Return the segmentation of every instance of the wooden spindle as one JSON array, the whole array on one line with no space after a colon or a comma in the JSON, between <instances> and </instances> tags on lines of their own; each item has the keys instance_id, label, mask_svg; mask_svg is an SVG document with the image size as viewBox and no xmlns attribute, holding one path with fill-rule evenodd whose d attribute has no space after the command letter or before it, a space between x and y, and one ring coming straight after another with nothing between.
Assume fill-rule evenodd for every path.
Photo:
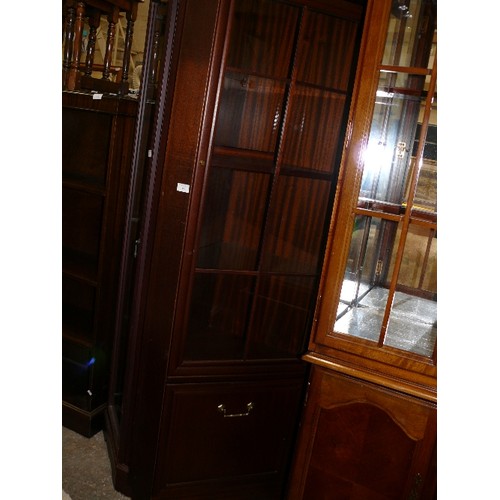
<instances>
[{"instance_id":1,"label":"wooden spindle","mask_svg":"<svg viewBox=\"0 0 500 500\"><path fill-rule=\"evenodd\" d=\"M102 79L107 81L110 80L110 70L116 31L116 23L118 22L119 14L119 9L115 6L108 16L108 22L107 41L105 54L103 71L102 75Z\"/></svg>"},{"instance_id":2,"label":"wooden spindle","mask_svg":"<svg viewBox=\"0 0 500 500\"><path fill-rule=\"evenodd\" d=\"M63 88L67 88L67 81L69 74L70 67L72 55L72 51L73 35L76 11L73 0L67 1L67 7L65 19L65 40L64 44L63 65Z\"/></svg>"},{"instance_id":3,"label":"wooden spindle","mask_svg":"<svg viewBox=\"0 0 500 500\"><path fill-rule=\"evenodd\" d=\"M77 2L76 9L76 13L73 31L74 35L72 47L72 54L67 83L68 90L74 90L76 87L76 83L80 58L83 26L84 20L85 6L84 2Z\"/></svg>"},{"instance_id":4,"label":"wooden spindle","mask_svg":"<svg viewBox=\"0 0 500 500\"><path fill-rule=\"evenodd\" d=\"M134 26L137 14L137 4L134 3L131 10L126 13L127 22L123 60L122 70L122 82L128 82L129 69L133 35Z\"/></svg>"},{"instance_id":5,"label":"wooden spindle","mask_svg":"<svg viewBox=\"0 0 500 500\"><path fill-rule=\"evenodd\" d=\"M87 76L91 76L92 75L95 52L96 41L97 37L97 29L100 27L101 11L97 10L93 10L89 18L89 35L88 39L86 61L84 74Z\"/></svg>"}]
</instances>

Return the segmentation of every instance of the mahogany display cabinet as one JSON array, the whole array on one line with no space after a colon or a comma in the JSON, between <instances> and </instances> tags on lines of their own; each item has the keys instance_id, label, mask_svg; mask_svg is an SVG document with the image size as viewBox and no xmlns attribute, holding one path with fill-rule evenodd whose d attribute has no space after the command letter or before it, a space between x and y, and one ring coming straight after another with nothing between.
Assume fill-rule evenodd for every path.
<instances>
[{"instance_id":1,"label":"mahogany display cabinet","mask_svg":"<svg viewBox=\"0 0 500 500\"><path fill-rule=\"evenodd\" d=\"M309 376L309 365L302 357L308 345L345 140L349 133L348 122L367 6L362 0L309 1L233 0L174 0L161 4L165 11L157 37L163 49L158 64L159 83L150 102L153 110L146 134L137 127L136 144L143 144L145 177L140 189L132 181L129 192L129 221L138 205L139 233L126 235L117 314L130 319L117 323L106 430L116 488L137 499L278 499L286 496L293 452Z\"/></svg>"}]
</instances>

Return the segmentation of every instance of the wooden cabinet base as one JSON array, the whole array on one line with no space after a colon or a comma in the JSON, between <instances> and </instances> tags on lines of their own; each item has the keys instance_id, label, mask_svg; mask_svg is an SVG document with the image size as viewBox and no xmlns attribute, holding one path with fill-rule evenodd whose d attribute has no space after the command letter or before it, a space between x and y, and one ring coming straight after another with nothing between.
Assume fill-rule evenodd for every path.
<instances>
[{"instance_id":1,"label":"wooden cabinet base","mask_svg":"<svg viewBox=\"0 0 500 500\"><path fill-rule=\"evenodd\" d=\"M364 381L318 368L313 367L308 401L300 436L289 495L289 500L308 499L321 500L334 498L354 500L359 499L383 500L408 498L433 499L435 494L436 410L434 404Z\"/></svg>"},{"instance_id":2,"label":"wooden cabinet base","mask_svg":"<svg viewBox=\"0 0 500 500\"><path fill-rule=\"evenodd\" d=\"M105 405L102 406L92 411L86 411L63 401L62 404L62 425L67 428L86 437L91 437L103 428L104 420L104 415Z\"/></svg>"}]
</instances>

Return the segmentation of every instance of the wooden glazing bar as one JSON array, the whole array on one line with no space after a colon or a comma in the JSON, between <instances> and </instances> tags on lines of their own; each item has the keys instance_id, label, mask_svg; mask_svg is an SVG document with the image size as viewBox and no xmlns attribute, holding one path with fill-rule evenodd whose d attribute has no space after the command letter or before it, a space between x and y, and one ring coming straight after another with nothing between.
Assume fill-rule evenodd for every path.
<instances>
[{"instance_id":1,"label":"wooden glazing bar","mask_svg":"<svg viewBox=\"0 0 500 500\"><path fill-rule=\"evenodd\" d=\"M437 228L436 216L433 213L433 220L426 219L419 217L412 216L410 220L412 224L436 230Z\"/></svg>"},{"instance_id":2,"label":"wooden glazing bar","mask_svg":"<svg viewBox=\"0 0 500 500\"><path fill-rule=\"evenodd\" d=\"M246 77L250 77L270 79L269 75L267 75L261 72L249 71L248 70L235 67L227 66L226 69L226 73L240 74ZM273 75L272 80L278 83L287 84L291 82L290 78L286 77L274 77Z\"/></svg>"},{"instance_id":3,"label":"wooden glazing bar","mask_svg":"<svg viewBox=\"0 0 500 500\"><path fill-rule=\"evenodd\" d=\"M211 160L211 166L222 168L228 168L253 172L272 173L274 169L274 159L272 153L268 153L251 150L247 150L218 146L214 146Z\"/></svg>"},{"instance_id":4,"label":"wooden glazing bar","mask_svg":"<svg viewBox=\"0 0 500 500\"><path fill-rule=\"evenodd\" d=\"M283 110L282 120L279 128L278 143L276 147L276 169L272 181L269 195L269 199L273 199L278 194L278 184L284 153L284 145L286 141L287 127L290 111L290 95L295 85L298 68L297 60L298 56L297 52L297 47L303 35L305 20L308 12L303 8L294 21L288 24L289 27L287 31L293 40L292 58L288 66L288 73L291 77L291 81L285 90L284 102L286 103ZM265 257L265 250L268 245L268 241L272 239L269 227L270 221L269 214L266 214L266 221L264 226L262 242L259 250L258 265L258 269L262 269L262 264ZM251 309L249 321L250 325L254 324L256 312L256 303L254 302ZM256 281L255 292L256 296L259 294L263 277L259 274ZM246 358L249 354L251 349L250 341L251 339L249 335L246 341L244 353Z\"/></svg>"},{"instance_id":5,"label":"wooden glazing bar","mask_svg":"<svg viewBox=\"0 0 500 500\"><path fill-rule=\"evenodd\" d=\"M365 216L392 221L399 222L403 219L403 215L398 215L389 213L366 209L360 208L356 208L354 211L355 214Z\"/></svg>"},{"instance_id":6,"label":"wooden glazing bar","mask_svg":"<svg viewBox=\"0 0 500 500\"><path fill-rule=\"evenodd\" d=\"M379 65L379 69L381 72L400 73L428 76L428 75L432 74L432 70L427 68L415 67L400 66L386 65Z\"/></svg>"}]
</instances>

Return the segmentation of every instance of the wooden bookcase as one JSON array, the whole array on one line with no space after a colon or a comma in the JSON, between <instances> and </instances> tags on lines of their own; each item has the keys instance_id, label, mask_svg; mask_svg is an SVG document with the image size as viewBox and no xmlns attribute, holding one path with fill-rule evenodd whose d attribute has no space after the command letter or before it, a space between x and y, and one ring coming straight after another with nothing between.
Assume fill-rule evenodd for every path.
<instances>
[{"instance_id":1,"label":"wooden bookcase","mask_svg":"<svg viewBox=\"0 0 500 500\"><path fill-rule=\"evenodd\" d=\"M137 107L136 99L104 96L98 100L90 93L64 91L62 97L62 245L62 365L63 425L88 437L102 429L108 394L108 384L114 329L116 297L118 288L119 256L121 252L134 129Z\"/></svg>"}]
</instances>

